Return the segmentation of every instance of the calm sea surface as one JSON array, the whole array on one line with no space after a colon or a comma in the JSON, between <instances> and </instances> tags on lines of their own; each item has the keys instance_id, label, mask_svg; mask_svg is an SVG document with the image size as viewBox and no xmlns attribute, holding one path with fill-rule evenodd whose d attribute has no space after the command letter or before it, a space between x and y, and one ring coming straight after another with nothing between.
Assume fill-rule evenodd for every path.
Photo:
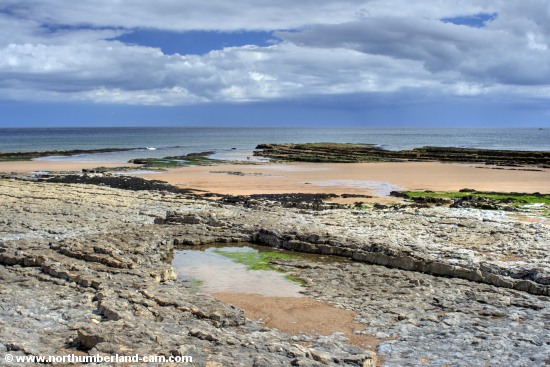
<instances>
[{"instance_id":1,"label":"calm sea surface","mask_svg":"<svg viewBox=\"0 0 550 367\"><path fill-rule=\"evenodd\" d=\"M251 154L256 145L263 143L290 143L323 142L360 143L378 145L386 149L395 150L426 146L446 146L497 149L550 151L550 129L483 129L461 128L379 128L363 127L341 128L314 127L300 128L205 128L180 127L149 127L145 128L56 128L0 129L0 152L114 148L135 148L131 151L66 157L47 158L61 160L83 160L113 162L124 162L131 158L144 157L162 157L172 155L179 155L193 152L216 151L215 158L228 159L244 159Z\"/></svg>"}]
</instances>

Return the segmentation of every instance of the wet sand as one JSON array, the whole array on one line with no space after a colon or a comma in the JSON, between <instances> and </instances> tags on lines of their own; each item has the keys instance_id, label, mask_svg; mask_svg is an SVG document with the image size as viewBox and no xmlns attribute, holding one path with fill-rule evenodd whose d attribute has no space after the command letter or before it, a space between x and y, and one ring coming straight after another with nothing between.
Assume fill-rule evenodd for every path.
<instances>
[{"instance_id":1,"label":"wet sand","mask_svg":"<svg viewBox=\"0 0 550 367\"><path fill-rule=\"evenodd\" d=\"M484 191L521 192L533 192L550 193L550 170L536 171L525 171L506 169L491 169L486 167L460 164L448 164L433 162L404 162L399 163L316 164L312 163L289 164L233 165L206 166L175 168L162 173L142 175L143 178L163 180L183 188L198 189L216 193L236 195L243 194L288 193L296 192L313 193L357 194L382 196L393 189L451 191L467 188ZM245 175L219 173L224 172L240 172Z\"/></svg>"},{"instance_id":2,"label":"wet sand","mask_svg":"<svg viewBox=\"0 0 550 367\"><path fill-rule=\"evenodd\" d=\"M326 193L372 195L379 197L386 195L392 190L404 189L413 190L455 191L466 188L484 191L519 192L533 192L550 193L550 168L539 171L527 171L509 168L492 169L493 167L482 165L441 163L435 162L400 162L398 163L363 163L341 164L305 163L267 164L254 165L230 164L174 168L162 172L137 175L142 178L161 180L185 188L206 191L221 194L240 195L278 193ZM124 164L80 162L26 161L18 162L0 162L0 172L63 171L79 171L83 168L92 168L100 166L129 166ZM357 201L362 199L351 198L344 200L350 202Z\"/></svg>"},{"instance_id":3,"label":"wet sand","mask_svg":"<svg viewBox=\"0 0 550 367\"><path fill-rule=\"evenodd\" d=\"M352 322L357 313L352 311L341 309L313 299L302 297L269 297L253 294L229 293L214 293L213 296L224 302L243 309L247 318L263 322L266 327L278 329L283 332L295 335L302 333L328 336L337 332L349 339L346 343L361 347L367 346L370 350L375 350L376 346L380 341L370 335L357 335L352 332L356 330L363 330L365 325Z\"/></svg>"}]
</instances>

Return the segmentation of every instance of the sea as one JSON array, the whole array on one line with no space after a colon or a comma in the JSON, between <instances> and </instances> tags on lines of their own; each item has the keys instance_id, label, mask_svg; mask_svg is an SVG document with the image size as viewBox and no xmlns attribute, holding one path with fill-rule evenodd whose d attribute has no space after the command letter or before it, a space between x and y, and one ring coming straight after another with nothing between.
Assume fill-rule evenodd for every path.
<instances>
[{"instance_id":1,"label":"sea","mask_svg":"<svg viewBox=\"0 0 550 367\"><path fill-rule=\"evenodd\" d=\"M370 144L389 150L411 149L416 147L435 146L534 151L550 151L550 129L524 128L422 128L358 127L95 127L91 128L0 128L0 152L63 150L113 148L129 148L129 151L91 154L82 154L69 157L56 156L39 159L64 161L125 162L134 158L159 158L184 154L210 151L215 153L211 157L216 159L237 160L256 159L251 155L257 145L263 143L293 143L326 142Z\"/></svg>"}]
</instances>

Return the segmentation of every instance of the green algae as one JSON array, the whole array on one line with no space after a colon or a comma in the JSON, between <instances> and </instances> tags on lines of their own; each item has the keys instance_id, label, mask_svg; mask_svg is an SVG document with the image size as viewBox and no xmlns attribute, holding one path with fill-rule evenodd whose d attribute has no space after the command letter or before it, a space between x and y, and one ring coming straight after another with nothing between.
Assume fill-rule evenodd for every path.
<instances>
[{"instance_id":1,"label":"green algae","mask_svg":"<svg viewBox=\"0 0 550 367\"><path fill-rule=\"evenodd\" d=\"M274 267L270 262L281 259L295 259L300 257L291 254L269 251L263 252L245 251L247 252L239 251L228 251L219 249L215 249L214 252L218 254L231 259L238 263L245 265L248 270L268 270L277 271L282 273L286 273L285 271ZM295 277L290 274L286 274L285 277L289 281L303 285L304 281Z\"/></svg>"},{"instance_id":2,"label":"green algae","mask_svg":"<svg viewBox=\"0 0 550 367\"><path fill-rule=\"evenodd\" d=\"M267 252L243 251L228 251L220 249L215 249L214 252L221 255L232 259L236 262L245 265L248 270L276 270L269 264L273 261L279 259L290 259L298 257L290 254L275 252L265 251Z\"/></svg>"},{"instance_id":3,"label":"green algae","mask_svg":"<svg viewBox=\"0 0 550 367\"><path fill-rule=\"evenodd\" d=\"M449 191L442 192L422 191L400 191L400 194L405 195L407 198L412 200L416 197L443 198L453 199L473 196L483 198L488 198L500 203L505 203L520 206L534 204L541 204L550 205L550 195L546 194L540 194L536 193L532 194L526 193L509 193L491 192L471 191L461 191L457 192Z\"/></svg>"}]
</instances>

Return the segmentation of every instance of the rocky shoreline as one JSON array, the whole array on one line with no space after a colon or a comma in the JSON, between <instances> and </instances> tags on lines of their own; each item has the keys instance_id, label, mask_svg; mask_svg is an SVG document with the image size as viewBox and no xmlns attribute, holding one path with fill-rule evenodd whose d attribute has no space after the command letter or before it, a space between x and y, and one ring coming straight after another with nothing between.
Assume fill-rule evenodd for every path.
<instances>
[{"instance_id":1,"label":"rocky shoreline","mask_svg":"<svg viewBox=\"0 0 550 367\"><path fill-rule=\"evenodd\" d=\"M292 206L284 205L274 197L258 197L247 200L210 200L184 192L133 190L128 187L96 184L43 182L5 178L0 179L0 201L4 210L0 218L0 324L0 354L60 354L75 353L193 355L196 366L376 366L439 366L448 365L467 366L501 365L542 366L549 364L550 266L547 255L550 242L550 227L544 223L519 223L505 212L457 208L404 206L367 210L362 209ZM282 261L279 265L306 282L306 294L356 312L365 329L355 331L389 339L379 345L375 352L348 345L337 335L323 337L312 335L291 336L245 319L242 312L176 280L169 259L174 248L213 243L234 243L245 241L304 252L343 256L355 260L354 264L318 265Z\"/></svg>"},{"instance_id":2,"label":"rocky shoreline","mask_svg":"<svg viewBox=\"0 0 550 367\"><path fill-rule=\"evenodd\" d=\"M409 161L434 161L445 162L478 163L501 166L531 166L543 168L550 168L550 152L495 150L448 147L422 147L409 150L393 151L387 150L371 145L328 143L309 143L305 144L259 144L254 152L255 156L270 158L276 161L354 163L366 162Z\"/></svg>"},{"instance_id":3,"label":"rocky shoreline","mask_svg":"<svg viewBox=\"0 0 550 367\"><path fill-rule=\"evenodd\" d=\"M93 149L85 150L81 149L71 150L57 150L43 151L21 152L0 152L0 161L7 161L30 160L36 158L52 156L70 156L82 154L92 154L101 153L118 152L129 151L139 149L147 149L145 148L103 148L101 149Z\"/></svg>"},{"instance_id":4,"label":"rocky shoreline","mask_svg":"<svg viewBox=\"0 0 550 367\"><path fill-rule=\"evenodd\" d=\"M273 161L292 162L319 162L342 163L417 161L429 161L471 163L481 163L489 165L517 167L527 166L543 168L550 168L550 152L544 151L493 150L487 149L449 147L419 147L408 150L390 151L374 145L341 143L306 143L302 144L258 144L253 152L253 156L268 158ZM79 149L24 152L0 152L0 161L30 160L35 158L53 156L71 156L81 154L90 154L139 150L148 148L103 148L85 150ZM140 164L150 168L177 166L174 162L181 161L187 164L219 164L225 161L209 159L208 156L214 154L214 150L160 158L138 158L132 159L127 163Z\"/></svg>"}]
</instances>

